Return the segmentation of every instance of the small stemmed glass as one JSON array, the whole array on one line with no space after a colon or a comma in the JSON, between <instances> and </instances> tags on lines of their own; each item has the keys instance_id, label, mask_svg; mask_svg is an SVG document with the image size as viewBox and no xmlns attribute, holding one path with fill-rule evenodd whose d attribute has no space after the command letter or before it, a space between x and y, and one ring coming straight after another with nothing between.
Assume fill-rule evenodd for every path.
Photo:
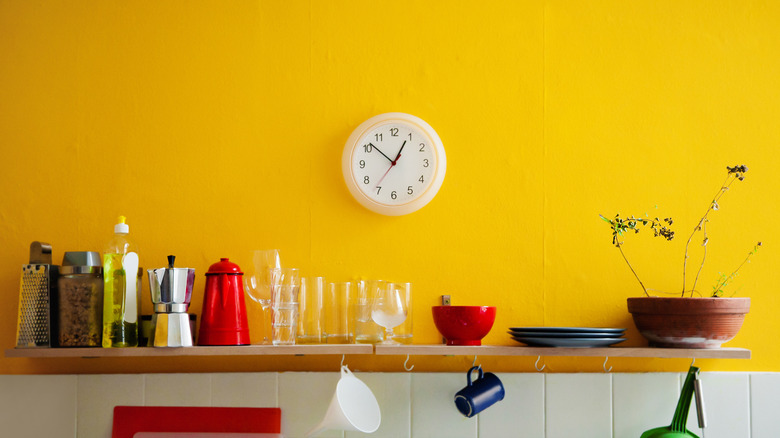
<instances>
[{"instance_id":1,"label":"small stemmed glass","mask_svg":"<svg viewBox=\"0 0 780 438\"><path fill-rule=\"evenodd\" d=\"M401 289L395 283L387 283L384 287L379 290L372 306L371 317L374 322L385 328L385 339L378 344L387 345L400 345L397 341L393 340L393 328L399 326L406 320L407 314L406 303Z\"/></svg>"},{"instance_id":2,"label":"small stemmed glass","mask_svg":"<svg viewBox=\"0 0 780 438\"><path fill-rule=\"evenodd\" d=\"M271 317L270 312L273 286L279 281L273 277L276 273L281 271L281 264L278 250L273 249L271 250L256 250L252 252L252 271L245 274L244 279L246 293L253 300L260 304L263 312L263 344L271 344Z\"/></svg>"}]
</instances>

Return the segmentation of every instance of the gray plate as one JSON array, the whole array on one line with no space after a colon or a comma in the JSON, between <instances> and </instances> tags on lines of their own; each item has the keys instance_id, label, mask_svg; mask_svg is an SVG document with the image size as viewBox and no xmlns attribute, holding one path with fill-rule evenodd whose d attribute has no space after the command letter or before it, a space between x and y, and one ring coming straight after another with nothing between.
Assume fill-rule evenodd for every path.
<instances>
[{"instance_id":1,"label":"gray plate","mask_svg":"<svg viewBox=\"0 0 780 438\"><path fill-rule=\"evenodd\" d=\"M627 338L579 338L575 339L571 338L550 338L528 337L515 337L511 337L516 341L523 343L529 346L538 347L575 347L579 348L598 347L605 347L625 341Z\"/></svg>"},{"instance_id":2,"label":"gray plate","mask_svg":"<svg viewBox=\"0 0 780 438\"><path fill-rule=\"evenodd\" d=\"M625 331L625 328L600 328L578 327L510 327L510 330L514 332L530 332L537 333L541 332L546 333L608 333L619 334Z\"/></svg>"},{"instance_id":3,"label":"gray plate","mask_svg":"<svg viewBox=\"0 0 780 438\"><path fill-rule=\"evenodd\" d=\"M554 338L566 338L570 339L581 338L615 338L623 335L623 332L615 333L567 333L553 332L549 333L541 332L529 332L509 331L508 333L513 337L523 337Z\"/></svg>"}]
</instances>

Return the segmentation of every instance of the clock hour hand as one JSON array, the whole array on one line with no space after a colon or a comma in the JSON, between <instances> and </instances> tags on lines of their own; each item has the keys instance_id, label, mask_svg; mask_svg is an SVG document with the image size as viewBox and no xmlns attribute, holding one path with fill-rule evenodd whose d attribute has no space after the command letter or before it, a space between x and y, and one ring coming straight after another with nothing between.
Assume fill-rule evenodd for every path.
<instances>
[{"instance_id":1,"label":"clock hour hand","mask_svg":"<svg viewBox=\"0 0 780 438\"><path fill-rule=\"evenodd\" d=\"M391 159L378 148L371 143L369 141L368 145L375 149L390 162L392 163L395 162Z\"/></svg>"},{"instance_id":2,"label":"clock hour hand","mask_svg":"<svg viewBox=\"0 0 780 438\"><path fill-rule=\"evenodd\" d=\"M398 152L396 158L395 156L395 160L391 160L394 166L400 157L402 151L405 146L406 140L405 140L402 145Z\"/></svg>"}]
</instances>

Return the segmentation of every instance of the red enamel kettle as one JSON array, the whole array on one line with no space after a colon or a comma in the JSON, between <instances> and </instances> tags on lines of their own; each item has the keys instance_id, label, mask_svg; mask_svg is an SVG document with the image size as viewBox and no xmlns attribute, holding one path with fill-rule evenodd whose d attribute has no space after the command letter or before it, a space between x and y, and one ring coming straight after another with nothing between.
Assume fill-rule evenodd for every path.
<instances>
[{"instance_id":1,"label":"red enamel kettle","mask_svg":"<svg viewBox=\"0 0 780 438\"><path fill-rule=\"evenodd\" d=\"M243 273L237 264L230 262L228 258L221 258L219 262L212 264L206 274L206 284L198 340L198 345L250 345L248 322L244 296L242 277Z\"/></svg>"}]
</instances>

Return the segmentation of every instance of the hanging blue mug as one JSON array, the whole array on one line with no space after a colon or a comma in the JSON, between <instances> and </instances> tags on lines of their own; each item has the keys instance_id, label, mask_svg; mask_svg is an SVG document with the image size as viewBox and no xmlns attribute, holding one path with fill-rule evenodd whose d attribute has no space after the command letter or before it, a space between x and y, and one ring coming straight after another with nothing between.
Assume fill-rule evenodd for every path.
<instances>
[{"instance_id":1,"label":"hanging blue mug","mask_svg":"<svg viewBox=\"0 0 780 438\"><path fill-rule=\"evenodd\" d=\"M467 373L467 386L456 393L455 398L455 404L458 410L466 417L472 417L504 398L505 392L503 385L499 378L494 373L484 373L480 366L473 366ZM472 374L476 369L479 374L477 379L472 382Z\"/></svg>"}]
</instances>

